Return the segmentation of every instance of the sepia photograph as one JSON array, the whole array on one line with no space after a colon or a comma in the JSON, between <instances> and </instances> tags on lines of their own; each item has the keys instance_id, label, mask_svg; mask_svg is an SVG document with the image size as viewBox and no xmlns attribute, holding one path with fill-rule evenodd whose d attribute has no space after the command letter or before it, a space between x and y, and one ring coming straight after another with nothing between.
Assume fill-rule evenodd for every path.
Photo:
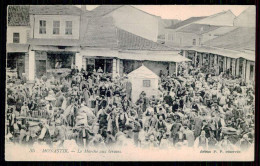
<instances>
[{"instance_id":1,"label":"sepia photograph","mask_svg":"<svg viewBox=\"0 0 260 166\"><path fill-rule=\"evenodd\" d=\"M255 61L256 7L252 5L10 5L7 7L6 78L5 141L5 161L11 161L255 161Z\"/></svg>"}]
</instances>

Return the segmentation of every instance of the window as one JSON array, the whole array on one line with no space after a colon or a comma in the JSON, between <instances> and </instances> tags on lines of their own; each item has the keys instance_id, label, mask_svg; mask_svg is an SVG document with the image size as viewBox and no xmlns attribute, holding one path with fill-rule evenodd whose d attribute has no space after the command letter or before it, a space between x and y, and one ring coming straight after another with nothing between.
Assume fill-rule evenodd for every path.
<instances>
[{"instance_id":1,"label":"window","mask_svg":"<svg viewBox=\"0 0 260 166\"><path fill-rule=\"evenodd\" d=\"M201 45L201 38L199 38L199 45Z\"/></svg>"},{"instance_id":2,"label":"window","mask_svg":"<svg viewBox=\"0 0 260 166\"><path fill-rule=\"evenodd\" d=\"M68 35L72 35L72 21L66 21L66 25L65 34Z\"/></svg>"},{"instance_id":3,"label":"window","mask_svg":"<svg viewBox=\"0 0 260 166\"><path fill-rule=\"evenodd\" d=\"M150 80L143 80L143 87L150 87Z\"/></svg>"},{"instance_id":4,"label":"window","mask_svg":"<svg viewBox=\"0 0 260 166\"><path fill-rule=\"evenodd\" d=\"M193 45L196 45L196 39L193 39Z\"/></svg>"},{"instance_id":5,"label":"window","mask_svg":"<svg viewBox=\"0 0 260 166\"><path fill-rule=\"evenodd\" d=\"M20 42L19 37L19 33L13 33L13 43L19 43Z\"/></svg>"},{"instance_id":6,"label":"window","mask_svg":"<svg viewBox=\"0 0 260 166\"><path fill-rule=\"evenodd\" d=\"M53 34L59 34L60 28L60 21L53 21Z\"/></svg>"},{"instance_id":7,"label":"window","mask_svg":"<svg viewBox=\"0 0 260 166\"><path fill-rule=\"evenodd\" d=\"M44 20L40 20L39 33L42 34L46 34L46 21Z\"/></svg>"}]
</instances>

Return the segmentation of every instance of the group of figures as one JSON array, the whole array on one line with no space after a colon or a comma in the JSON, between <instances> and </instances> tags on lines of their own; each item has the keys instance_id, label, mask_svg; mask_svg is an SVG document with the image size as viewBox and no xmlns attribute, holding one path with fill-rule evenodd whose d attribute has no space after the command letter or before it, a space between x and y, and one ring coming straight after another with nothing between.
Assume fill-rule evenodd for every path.
<instances>
[{"instance_id":1,"label":"group of figures","mask_svg":"<svg viewBox=\"0 0 260 166\"><path fill-rule=\"evenodd\" d=\"M188 67L187 64L181 64L178 75L169 76L161 75L159 83L158 93L148 97L143 91L136 102L131 100L132 85L126 74L114 78L100 69L91 73L73 68L69 76L62 76L55 74L48 76L43 76L32 83L17 79L9 78L7 83L6 142L31 146L42 144L52 147L63 147L69 142L80 147L117 147L134 146L140 148L189 148L200 149L247 150L254 145L255 91L252 85L244 82L241 78L234 78L225 73L219 75L196 68Z\"/></svg>"}]
</instances>

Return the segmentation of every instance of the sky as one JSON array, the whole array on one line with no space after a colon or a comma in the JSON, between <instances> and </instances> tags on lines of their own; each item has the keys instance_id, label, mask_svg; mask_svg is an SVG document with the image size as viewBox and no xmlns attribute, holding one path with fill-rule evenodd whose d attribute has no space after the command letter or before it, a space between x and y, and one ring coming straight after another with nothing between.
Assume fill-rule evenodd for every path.
<instances>
[{"instance_id":1,"label":"sky","mask_svg":"<svg viewBox=\"0 0 260 166\"><path fill-rule=\"evenodd\" d=\"M187 19L191 17L202 16L207 16L218 13L224 11L230 10L237 16L244 10L248 8L250 6L244 5L132 5L135 7L149 13L154 15L159 16L164 19L176 19L183 20ZM87 10L92 10L97 7L99 6L97 5L87 5ZM76 6L80 7L80 4Z\"/></svg>"}]
</instances>

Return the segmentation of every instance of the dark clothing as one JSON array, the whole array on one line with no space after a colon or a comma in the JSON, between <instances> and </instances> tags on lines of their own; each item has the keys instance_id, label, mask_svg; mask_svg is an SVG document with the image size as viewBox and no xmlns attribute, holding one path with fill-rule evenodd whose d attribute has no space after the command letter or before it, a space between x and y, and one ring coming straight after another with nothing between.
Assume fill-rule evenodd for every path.
<instances>
[{"instance_id":1,"label":"dark clothing","mask_svg":"<svg viewBox=\"0 0 260 166\"><path fill-rule=\"evenodd\" d=\"M173 104L173 100L171 96L169 95L168 95L164 97L164 100L166 103L167 104L170 106L174 105Z\"/></svg>"}]
</instances>

